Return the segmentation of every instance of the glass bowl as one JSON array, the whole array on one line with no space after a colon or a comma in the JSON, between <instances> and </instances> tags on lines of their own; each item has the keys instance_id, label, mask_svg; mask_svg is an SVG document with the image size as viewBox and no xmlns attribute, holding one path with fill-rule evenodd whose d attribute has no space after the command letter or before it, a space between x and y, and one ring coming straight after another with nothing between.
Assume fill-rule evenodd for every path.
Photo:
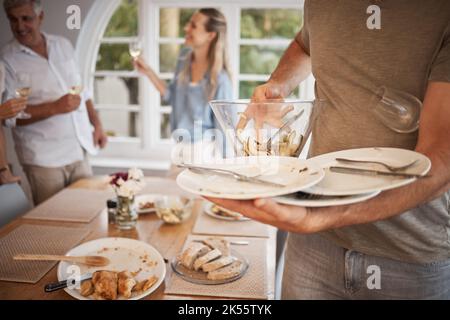
<instances>
[{"instance_id":1,"label":"glass bowl","mask_svg":"<svg viewBox=\"0 0 450 320\"><path fill-rule=\"evenodd\" d=\"M155 207L157 216L166 223L171 224L177 224L181 223L186 220L191 216L192 212L193 200L189 198L178 196L169 195L158 197L155 201Z\"/></svg>"},{"instance_id":2,"label":"glass bowl","mask_svg":"<svg viewBox=\"0 0 450 320\"><path fill-rule=\"evenodd\" d=\"M249 156L283 156L298 157L307 141L310 131L311 117L314 103L313 101L291 100L267 100L263 102L252 102L249 100L236 100L224 101L214 100L209 103L218 121L225 136L226 149L230 150L234 157Z\"/></svg>"}]
</instances>

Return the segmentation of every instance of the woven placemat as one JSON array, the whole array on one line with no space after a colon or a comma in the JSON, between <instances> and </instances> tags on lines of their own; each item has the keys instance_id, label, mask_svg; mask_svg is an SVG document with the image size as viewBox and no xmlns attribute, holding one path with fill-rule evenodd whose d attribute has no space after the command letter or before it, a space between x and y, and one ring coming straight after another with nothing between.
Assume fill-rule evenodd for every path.
<instances>
[{"instance_id":1,"label":"woven placemat","mask_svg":"<svg viewBox=\"0 0 450 320\"><path fill-rule=\"evenodd\" d=\"M218 235L234 236L257 237L264 237L268 238L270 234L270 226L252 220L244 221L233 221L223 220L212 217L204 212L204 206L202 206L201 211L198 216L192 231L195 234Z\"/></svg>"},{"instance_id":2,"label":"woven placemat","mask_svg":"<svg viewBox=\"0 0 450 320\"><path fill-rule=\"evenodd\" d=\"M5 236L0 239L0 280L31 283L37 283L58 261L19 261L13 260L13 256L20 253L29 254L55 254L62 255L82 241L91 232L87 229L83 228L75 228L59 227L25 224L20 226Z\"/></svg>"},{"instance_id":3,"label":"woven placemat","mask_svg":"<svg viewBox=\"0 0 450 320\"><path fill-rule=\"evenodd\" d=\"M204 285L192 283L184 280L173 272L170 265L166 278L166 285L165 294L195 295L234 298L261 299L268 299L269 294L268 289L267 273L266 269L267 261L266 251L268 239L258 238L225 237L225 239L232 240L241 240L248 241L250 245L242 246L236 246L232 245L232 250L238 251L242 256L246 257L249 263L249 268L242 278L230 283L217 285ZM189 235L184 245L183 250L191 241L195 240L208 238L207 236Z\"/></svg>"},{"instance_id":4,"label":"woven placemat","mask_svg":"<svg viewBox=\"0 0 450 320\"><path fill-rule=\"evenodd\" d=\"M65 189L52 197L33 209L23 217L29 219L48 220L77 222L88 223L94 219L104 208L106 204L106 200L114 197L113 191L103 190L103 191L87 189Z\"/></svg>"}]
</instances>

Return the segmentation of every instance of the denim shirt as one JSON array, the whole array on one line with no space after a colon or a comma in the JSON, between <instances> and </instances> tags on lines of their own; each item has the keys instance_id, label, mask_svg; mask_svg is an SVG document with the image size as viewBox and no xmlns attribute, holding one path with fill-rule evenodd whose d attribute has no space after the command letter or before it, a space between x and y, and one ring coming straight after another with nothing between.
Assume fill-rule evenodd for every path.
<instances>
[{"instance_id":1,"label":"denim shirt","mask_svg":"<svg viewBox=\"0 0 450 320\"><path fill-rule=\"evenodd\" d=\"M185 129L190 134L191 142L196 142L201 138L200 133L203 135L207 130L216 128L220 129L209 103L207 88L209 77L209 73L205 74L204 78L194 85L190 80L190 74L187 82L180 81L179 77L186 63L190 64L190 49L183 49L178 58L177 65L174 78L171 82L166 93L163 97L163 100L172 106L172 112L170 116L170 122L172 131L179 129ZM226 72L223 69L218 75L217 83L217 87L213 100L229 100L233 98L231 80ZM194 133L194 127L196 132Z\"/></svg>"}]
</instances>

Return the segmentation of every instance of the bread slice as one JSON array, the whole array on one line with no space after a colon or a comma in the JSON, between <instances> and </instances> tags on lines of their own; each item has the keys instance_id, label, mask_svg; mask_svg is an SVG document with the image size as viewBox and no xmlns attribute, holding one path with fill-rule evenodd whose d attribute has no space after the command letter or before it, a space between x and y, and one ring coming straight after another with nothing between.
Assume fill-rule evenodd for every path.
<instances>
[{"instance_id":1,"label":"bread slice","mask_svg":"<svg viewBox=\"0 0 450 320\"><path fill-rule=\"evenodd\" d=\"M223 256L229 256L230 254L230 245L228 241L223 238L219 237L215 237L213 238L208 238L204 240L203 239L203 243L213 249L217 249L220 250Z\"/></svg>"},{"instance_id":2,"label":"bread slice","mask_svg":"<svg viewBox=\"0 0 450 320\"><path fill-rule=\"evenodd\" d=\"M183 252L179 258L180 263L185 267L189 269L193 269L193 264L195 260L199 257L204 255L210 251L211 249L207 246L201 243L193 242L188 245L188 246Z\"/></svg>"},{"instance_id":3,"label":"bread slice","mask_svg":"<svg viewBox=\"0 0 450 320\"><path fill-rule=\"evenodd\" d=\"M228 279L234 277L238 275L242 272L244 265L241 260L236 260L231 264L225 267L207 273L207 279L214 280L221 280Z\"/></svg>"},{"instance_id":4,"label":"bread slice","mask_svg":"<svg viewBox=\"0 0 450 320\"><path fill-rule=\"evenodd\" d=\"M213 261L202 265L202 269L204 272L208 272L216 270L226 266L232 263L232 262L236 259L230 256L225 256Z\"/></svg>"},{"instance_id":5,"label":"bread slice","mask_svg":"<svg viewBox=\"0 0 450 320\"><path fill-rule=\"evenodd\" d=\"M194 265L194 270L198 271L203 265L215 259L220 257L222 254L220 250L216 249L214 249L207 253L206 255L202 256L195 260Z\"/></svg>"}]
</instances>

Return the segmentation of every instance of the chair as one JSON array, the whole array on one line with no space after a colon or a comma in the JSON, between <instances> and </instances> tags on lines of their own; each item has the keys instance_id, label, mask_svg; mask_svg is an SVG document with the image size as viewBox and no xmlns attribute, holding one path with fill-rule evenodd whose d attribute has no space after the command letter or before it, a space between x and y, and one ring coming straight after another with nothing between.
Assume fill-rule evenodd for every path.
<instances>
[{"instance_id":1,"label":"chair","mask_svg":"<svg viewBox=\"0 0 450 320\"><path fill-rule=\"evenodd\" d=\"M18 183L8 184L0 185L0 227L2 227L31 209L31 205L25 194L21 188Z\"/></svg>"}]
</instances>

